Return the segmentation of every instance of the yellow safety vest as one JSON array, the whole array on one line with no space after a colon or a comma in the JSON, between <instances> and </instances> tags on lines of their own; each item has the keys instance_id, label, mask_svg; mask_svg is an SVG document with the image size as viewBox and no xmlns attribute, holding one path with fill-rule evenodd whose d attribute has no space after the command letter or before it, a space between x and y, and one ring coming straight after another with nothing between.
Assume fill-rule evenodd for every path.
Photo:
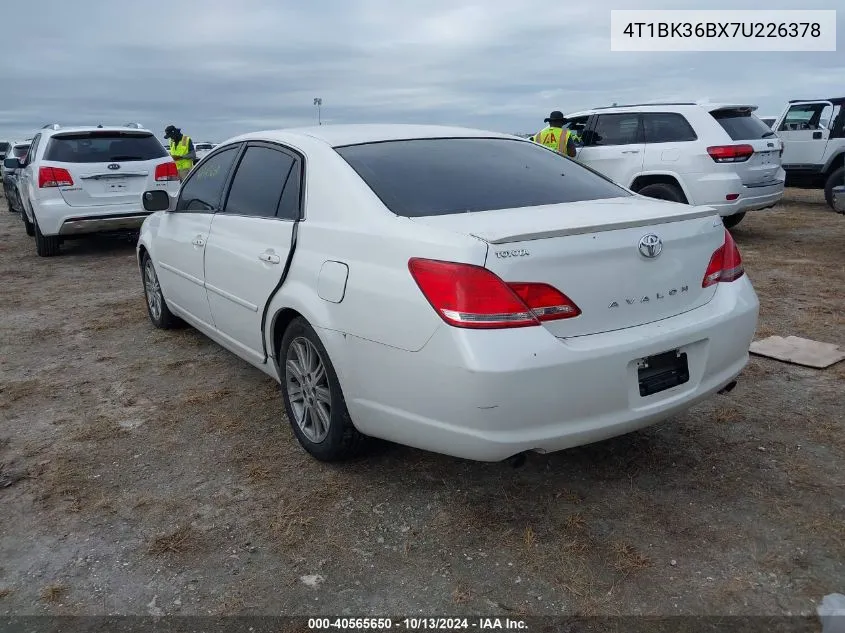
<instances>
[{"instance_id":1,"label":"yellow safety vest","mask_svg":"<svg viewBox=\"0 0 845 633\"><path fill-rule=\"evenodd\" d=\"M566 156L566 150L571 132L565 129L548 126L535 135L534 141L544 146L560 153Z\"/></svg>"},{"instance_id":2,"label":"yellow safety vest","mask_svg":"<svg viewBox=\"0 0 845 633\"><path fill-rule=\"evenodd\" d=\"M183 135L178 144L171 139L170 144L170 153L173 155L181 156L189 154L190 144L190 137ZM189 159L183 160L175 160L176 164L178 170L191 169L193 166L193 160Z\"/></svg>"}]
</instances>

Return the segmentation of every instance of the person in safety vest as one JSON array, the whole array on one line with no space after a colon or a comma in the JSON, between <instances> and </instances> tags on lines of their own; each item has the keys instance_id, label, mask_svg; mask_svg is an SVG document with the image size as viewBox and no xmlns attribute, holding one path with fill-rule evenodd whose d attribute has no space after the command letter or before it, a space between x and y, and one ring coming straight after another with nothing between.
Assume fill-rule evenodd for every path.
<instances>
[{"instance_id":1,"label":"person in safety vest","mask_svg":"<svg viewBox=\"0 0 845 633\"><path fill-rule=\"evenodd\" d=\"M197 158L195 149L192 140L187 136L182 134L181 130L170 124L165 130L165 134L164 138L170 140L169 152L176 164L180 180L184 180L192 168Z\"/></svg>"},{"instance_id":2,"label":"person in safety vest","mask_svg":"<svg viewBox=\"0 0 845 633\"><path fill-rule=\"evenodd\" d=\"M545 121L548 125L531 139L535 142L567 156L575 158L576 154L576 147L574 134L568 130L563 128L565 121L563 114L559 111L553 111Z\"/></svg>"}]
</instances>

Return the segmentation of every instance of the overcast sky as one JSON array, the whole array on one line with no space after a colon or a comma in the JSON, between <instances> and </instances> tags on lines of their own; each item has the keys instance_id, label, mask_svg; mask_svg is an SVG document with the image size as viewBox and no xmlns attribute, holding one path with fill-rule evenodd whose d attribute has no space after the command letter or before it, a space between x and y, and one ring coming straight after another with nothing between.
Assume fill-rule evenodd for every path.
<instances>
[{"instance_id":1,"label":"overcast sky","mask_svg":"<svg viewBox=\"0 0 845 633\"><path fill-rule=\"evenodd\" d=\"M81 124L140 122L160 135L165 125L174 123L195 139L218 141L246 131L313 124L316 120L313 97L323 97L323 123L404 122L466 125L507 132L534 132L553 108L566 111L637 100L706 98L759 104L761 114L779 114L787 99L845 96L845 5L839 0L770 0L762 1L686 0L315 0L145 0L138 2L91 0L39 0L35 2L4 2L0 15L5 38L0 65L0 138L23 138L46 123ZM764 8L775 9L838 9L838 53L623 53L610 51L610 9L658 9Z\"/></svg>"}]
</instances>

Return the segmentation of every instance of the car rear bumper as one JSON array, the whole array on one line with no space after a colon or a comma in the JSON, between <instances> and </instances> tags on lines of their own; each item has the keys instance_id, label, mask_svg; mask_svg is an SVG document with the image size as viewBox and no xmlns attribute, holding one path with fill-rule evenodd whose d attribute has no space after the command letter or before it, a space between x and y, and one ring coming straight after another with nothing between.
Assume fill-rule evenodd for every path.
<instances>
[{"instance_id":1,"label":"car rear bumper","mask_svg":"<svg viewBox=\"0 0 845 633\"><path fill-rule=\"evenodd\" d=\"M63 221L58 235L67 236L125 230L138 230L150 212L144 212L104 217L92 217L70 218Z\"/></svg>"},{"instance_id":2,"label":"car rear bumper","mask_svg":"<svg viewBox=\"0 0 845 633\"><path fill-rule=\"evenodd\" d=\"M726 216L771 207L778 203L784 195L785 175L781 168L774 181L761 186L750 186L744 185L737 174L716 174L706 175L695 181L693 187L694 191L692 197L695 204L710 206L717 210L722 217ZM726 196L739 194L735 200L728 200Z\"/></svg>"},{"instance_id":3,"label":"car rear bumper","mask_svg":"<svg viewBox=\"0 0 845 633\"><path fill-rule=\"evenodd\" d=\"M558 340L542 326L498 331L465 330L442 326L420 352L407 352L358 338L321 330L332 357L344 361L339 368L350 416L363 433L419 448L473 460L498 461L525 451L550 452L602 440L647 426L684 410L730 383L744 367L757 322L758 300L747 277L722 286L705 307L653 323L611 332ZM688 353L689 381L645 398L639 392L637 360L672 350Z\"/></svg>"},{"instance_id":4,"label":"car rear bumper","mask_svg":"<svg viewBox=\"0 0 845 633\"><path fill-rule=\"evenodd\" d=\"M138 204L107 205L92 207L75 207L67 205L62 199L41 200L35 206L36 217L41 232L45 235L53 235L72 236L102 232L138 229L150 213L144 210L139 196Z\"/></svg>"}]
</instances>

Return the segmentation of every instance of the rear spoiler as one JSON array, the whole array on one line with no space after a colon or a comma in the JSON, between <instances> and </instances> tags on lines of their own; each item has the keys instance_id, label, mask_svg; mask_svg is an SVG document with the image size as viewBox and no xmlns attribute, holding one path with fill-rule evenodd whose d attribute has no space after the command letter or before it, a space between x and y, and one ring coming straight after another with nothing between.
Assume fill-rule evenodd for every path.
<instances>
[{"instance_id":1,"label":"rear spoiler","mask_svg":"<svg viewBox=\"0 0 845 633\"><path fill-rule=\"evenodd\" d=\"M710 113L725 110L737 110L755 112L758 108L758 106L749 104L702 104L707 108Z\"/></svg>"}]
</instances>

